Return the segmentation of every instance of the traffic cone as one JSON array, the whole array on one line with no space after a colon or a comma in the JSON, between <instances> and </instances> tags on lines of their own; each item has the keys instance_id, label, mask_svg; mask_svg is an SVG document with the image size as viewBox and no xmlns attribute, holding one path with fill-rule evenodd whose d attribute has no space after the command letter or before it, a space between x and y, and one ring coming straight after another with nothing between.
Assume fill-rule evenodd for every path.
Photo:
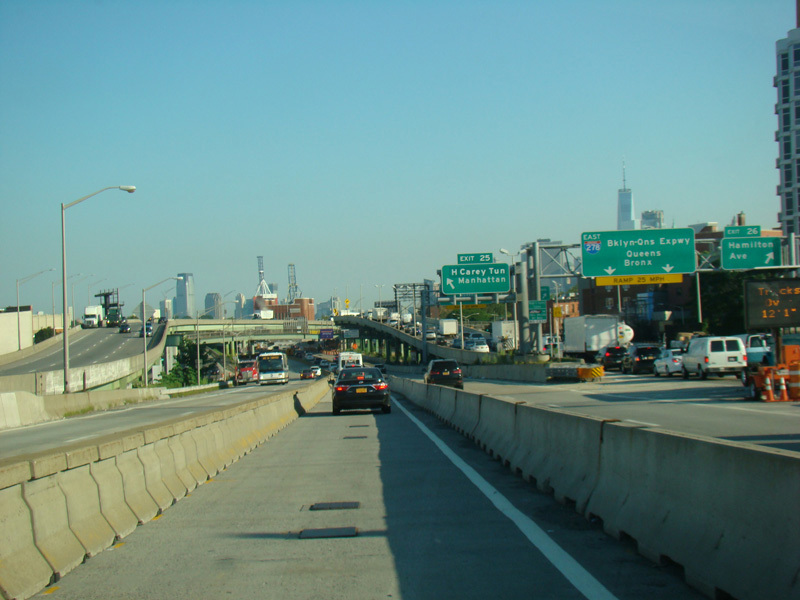
<instances>
[{"instance_id":1,"label":"traffic cone","mask_svg":"<svg viewBox=\"0 0 800 600\"><path fill-rule=\"evenodd\" d=\"M785 380L782 376L779 380L779 397L780 395L779 401L785 402L789 402L788 394L785 382Z\"/></svg>"},{"instance_id":2,"label":"traffic cone","mask_svg":"<svg viewBox=\"0 0 800 600\"><path fill-rule=\"evenodd\" d=\"M772 384L771 379L768 374L765 378L765 382L764 387L762 391L761 400L765 402L774 402L774 398L772 388Z\"/></svg>"}]
</instances>

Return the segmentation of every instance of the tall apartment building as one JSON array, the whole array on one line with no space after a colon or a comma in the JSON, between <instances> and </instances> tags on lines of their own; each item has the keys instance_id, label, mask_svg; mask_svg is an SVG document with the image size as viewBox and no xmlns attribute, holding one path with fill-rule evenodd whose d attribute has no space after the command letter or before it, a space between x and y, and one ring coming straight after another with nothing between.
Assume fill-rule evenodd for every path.
<instances>
[{"instance_id":1,"label":"tall apartment building","mask_svg":"<svg viewBox=\"0 0 800 600\"><path fill-rule=\"evenodd\" d=\"M174 306L175 312L175 316L179 318L183 317L194 318L196 314L195 293L193 273L178 273L176 285L176 296Z\"/></svg>"},{"instance_id":2,"label":"tall apartment building","mask_svg":"<svg viewBox=\"0 0 800 600\"><path fill-rule=\"evenodd\" d=\"M777 73L774 79L774 86L777 90L777 100L775 111L778 117L778 127L775 138L779 146L779 151L776 165L779 170L780 182L777 188L777 193L780 198L780 206L778 220L784 235L800 232L800 21L796 28L788 32L787 38L776 41Z\"/></svg>"}]
</instances>

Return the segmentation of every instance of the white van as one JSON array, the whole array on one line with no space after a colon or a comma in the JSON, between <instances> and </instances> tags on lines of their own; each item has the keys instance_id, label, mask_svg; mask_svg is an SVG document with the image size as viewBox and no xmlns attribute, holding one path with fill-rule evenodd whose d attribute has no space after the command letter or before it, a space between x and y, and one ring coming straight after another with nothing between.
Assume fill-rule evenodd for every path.
<instances>
[{"instance_id":1,"label":"white van","mask_svg":"<svg viewBox=\"0 0 800 600\"><path fill-rule=\"evenodd\" d=\"M362 354L354 352L340 352L338 358L335 371L337 375L343 368L352 367L363 367L363 361Z\"/></svg>"},{"instance_id":2,"label":"white van","mask_svg":"<svg viewBox=\"0 0 800 600\"><path fill-rule=\"evenodd\" d=\"M690 374L697 374L703 379L707 378L708 374L713 373L722 376L727 373L739 376L747 365L746 351L742 339L735 337L696 337L691 339L686 352L683 356L682 372L684 379L688 379Z\"/></svg>"}]
</instances>

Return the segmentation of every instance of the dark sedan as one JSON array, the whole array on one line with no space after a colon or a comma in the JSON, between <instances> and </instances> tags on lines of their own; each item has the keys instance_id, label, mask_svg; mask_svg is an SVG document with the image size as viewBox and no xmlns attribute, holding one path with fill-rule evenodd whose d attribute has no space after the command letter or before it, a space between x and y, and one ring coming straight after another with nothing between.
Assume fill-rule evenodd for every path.
<instances>
[{"instance_id":1,"label":"dark sedan","mask_svg":"<svg viewBox=\"0 0 800 600\"><path fill-rule=\"evenodd\" d=\"M639 346L634 344L628 350L622 361L621 372L633 374L644 372L652 374L654 361L661 355L661 348L657 346L645 345Z\"/></svg>"},{"instance_id":2,"label":"dark sedan","mask_svg":"<svg viewBox=\"0 0 800 600\"><path fill-rule=\"evenodd\" d=\"M600 361L604 368L607 370L614 368L622 370L622 364L628 348L621 346L608 346L603 352Z\"/></svg>"},{"instance_id":3,"label":"dark sedan","mask_svg":"<svg viewBox=\"0 0 800 600\"><path fill-rule=\"evenodd\" d=\"M341 370L333 386L332 407L333 414L338 414L344 409L359 409L380 408L385 413L391 413L390 394L389 386L380 370L376 368L364 367L356 367L354 368L345 368Z\"/></svg>"},{"instance_id":4,"label":"dark sedan","mask_svg":"<svg viewBox=\"0 0 800 600\"><path fill-rule=\"evenodd\" d=\"M457 361L446 359L438 359L430 361L426 372L424 376L424 383L431 384L450 386L460 389L464 388L462 371Z\"/></svg>"}]
</instances>

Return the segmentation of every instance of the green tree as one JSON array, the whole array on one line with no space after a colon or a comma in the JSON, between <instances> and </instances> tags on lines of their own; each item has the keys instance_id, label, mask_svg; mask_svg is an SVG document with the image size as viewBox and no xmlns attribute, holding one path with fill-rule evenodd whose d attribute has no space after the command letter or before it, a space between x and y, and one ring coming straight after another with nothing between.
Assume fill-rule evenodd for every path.
<instances>
[{"instance_id":1,"label":"green tree","mask_svg":"<svg viewBox=\"0 0 800 600\"><path fill-rule=\"evenodd\" d=\"M52 327L46 327L36 332L34 336L34 343L37 344L54 336L55 335L54 331Z\"/></svg>"},{"instance_id":2,"label":"green tree","mask_svg":"<svg viewBox=\"0 0 800 600\"><path fill-rule=\"evenodd\" d=\"M700 278L701 302L703 320L701 326L703 331L719 335L730 335L745 331L744 314L744 281L749 280L757 280L776 279L776 274L765 272L727 271L717 271L709 273L701 273Z\"/></svg>"}]
</instances>

